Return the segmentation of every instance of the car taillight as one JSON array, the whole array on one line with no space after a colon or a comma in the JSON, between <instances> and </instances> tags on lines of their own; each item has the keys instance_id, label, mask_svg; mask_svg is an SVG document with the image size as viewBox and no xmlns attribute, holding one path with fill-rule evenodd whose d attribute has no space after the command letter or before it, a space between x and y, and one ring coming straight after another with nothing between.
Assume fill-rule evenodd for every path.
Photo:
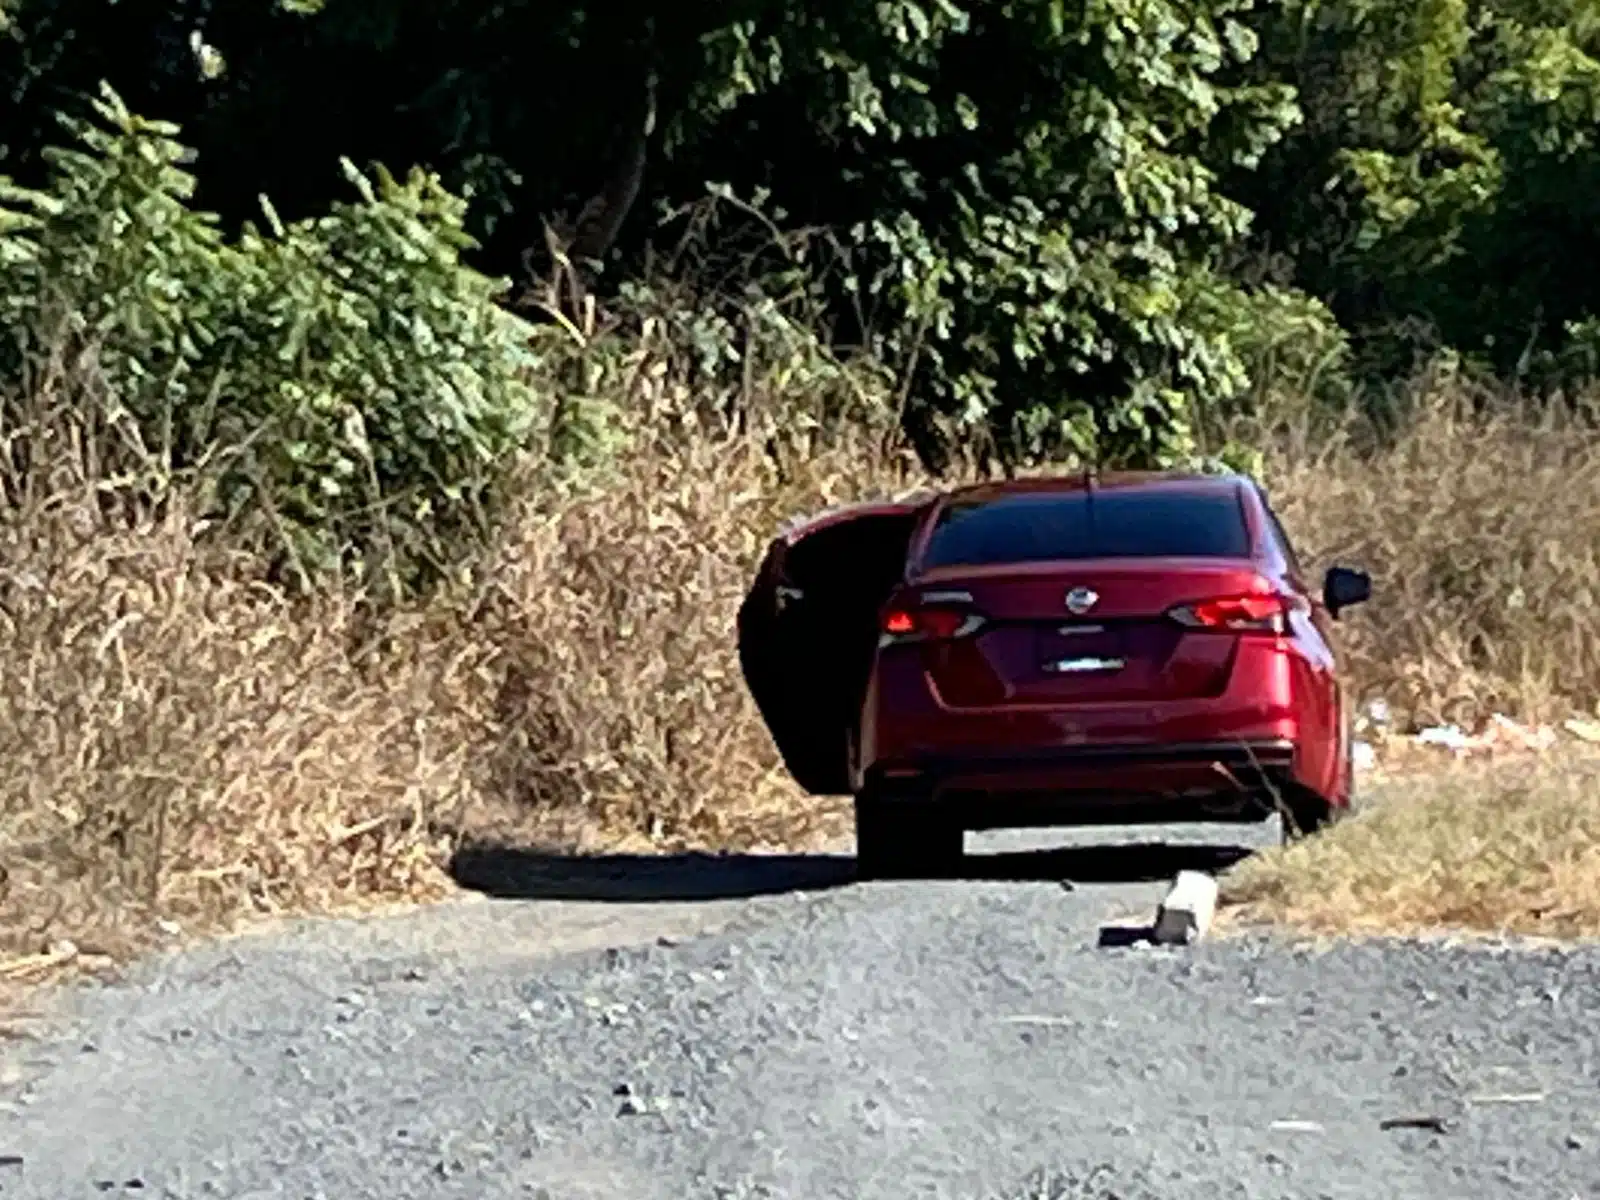
<instances>
[{"instance_id":1,"label":"car taillight","mask_svg":"<svg viewBox=\"0 0 1600 1200\"><path fill-rule=\"evenodd\" d=\"M1290 610L1290 603L1278 595L1258 593L1215 598L1180 606L1171 610L1169 615L1181 624L1191 628L1238 632L1259 632L1280 634L1285 631L1287 614Z\"/></svg>"},{"instance_id":2,"label":"car taillight","mask_svg":"<svg viewBox=\"0 0 1600 1200\"><path fill-rule=\"evenodd\" d=\"M965 636L977 630L983 623L983 618L969 609L949 607L934 607L904 608L896 607L888 610L884 615L881 627L880 646L909 642L946 640Z\"/></svg>"}]
</instances>

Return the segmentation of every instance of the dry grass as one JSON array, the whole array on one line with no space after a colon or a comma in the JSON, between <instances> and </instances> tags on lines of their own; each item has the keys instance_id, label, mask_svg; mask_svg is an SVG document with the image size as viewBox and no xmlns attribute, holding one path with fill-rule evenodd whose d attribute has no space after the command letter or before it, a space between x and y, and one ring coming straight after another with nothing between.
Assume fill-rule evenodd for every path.
<instances>
[{"instance_id":1,"label":"dry grass","mask_svg":"<svg viewBox=\"0 0 1600 1200\"><path fill-rule=\"evenodd\" d=\"M596 495L553 506L530 493L478 587L397 616L374 643L351 596L296 603L196 540L179 496L157 517L129 518L99 501L82 451L61 453L0 518L0 867L0 960L43 954L62 937L117 958L155 935L159 918L189 929L222 928L250 916L427 899L448 890L445 863L461 837L505 837L577 850L727 848L804 844L847 832L839 806L796 799L741 682L732 645L733 614L764 541L794 509L845 498L896 473L869 454L838 448L782 473L751 442L735 441L639 457ZM52 966L44 958L17 966L26 975Z\"/></svg>"},{"instance_id":2,"label":"dry grass","mask_svg":"<svg viewBox=\"0 0 1600 1200\"><path fill-rule=\"evenodd\" d=\"M1375 598L1343 631L1354 680L1365 696L1383 696L1396 712L1419 723L1454 722L1473 727L1497 711L1529 720L1555 719L1600 701L1600 639L1595 613L1600 602L1600 433L1560 417L1533 417L1503 404L1485 416L1473 416L1455 391L1445 386L1424 397L1422 411L1393 448L1369 460L1358 454L1347 435L1285 447L1270 465L1269 480L1276 504L1306 558L1324 566L1335 559L1362 565L1374 574Z\"/></svg>"},{"instance_id":3,"label":"dry grass","mask_svg":"<svg viewBox=\"0 0 1600 1200\"><path fill-rule=\"evenodd\" d=\"M1600 680L1600 435L1568 421L1496 406L1487 415L1473 416L1458 395L1443 387L1425 398L1421 414L1392 449L1367 462L1342 438L1282 452L1271 471L1276 501L1309 558L1358 562L1375 574L1375 601L1343 630L1354 684L1363 697L1383 697L1404 720L1476 726L1497 711L1537 722L1597 708ZM1600 777L1592 760L1525 758L1501 765L1443 766L1383 783L1380 803L1321 836L1247 860L1224 884L1234 921L1277 921L1324 933L1396 933L1448 928L1550 935L1600 935Z\"/></svg>"},{"instance_id":4,"label":"dry grass","mask_svg":"<svg viewBox=\"0 0 1600 1200\"><path fill-rule=\"evenodd\" d=\"M358 605L349 596L294 603L196 537L180 495L155 516L132 516L102 501L89 451L62 440L49 460L14 469L0 513L0 709L0 958L37 953L61 937L118 954L151 938L158 916L191 928L220 928L252 915L427 898L448 888L443 866L461 836L498 836L577 849L799 846L848 832L840 807L801 799L785 778L738 673L731 630L748 571L776 524L796 511L900 485L904 468L855 448L823 450L777 468L752 440L732 438L639 455L594 496L560 504L531 491L477 588L401 614L378 646L357 635ZM1507 416L1476 421L1437 406L1392 450L1371 461L1338 438L1273 461L1274 492L1309 557L1356 560L1374 568L1380 598L1349 627L1360 684L1423 716L1492 709L1540 714L1600 697L1600 653L1587 612L1600 586L1600 439ZM1597 844L1595 822L1561 818L1557 777L1532 790L1451 803L1399 803L1261 868L1252 910L1292 915L1322 900L1323 855L1350 855L1349 903L1492 925L1541 904L1575 928L1600 922L1597 893L1580 878ZM1463 855L1491 832L1516 864L1562 863L1496 891L1464 866L1429 869L1433 855ZM1411 877L1454 901L1390 901Z\"/></svg>"},{"instance_id":5,"label":"dry grass","mask_svg":"<svg viewBox=\"0 0 1600 1200\"><path fill-rule=\"evenodd\" d=\"M126 522L101 515L91 492L75 489L5 529L0 615L7 652L0 659L0 838L7 875L0 945L22 953L68 934L89 949L118 952L148 937L155 912L197 924L350 900L440 891L437 863L443 847L429 820L459 808L471 752L469 714L460 706L460 667L436 657L395 672L362 671L347 654L353 609L336 598L301 607L197 549L179 504L155 521Z\"/></svg>"},{"instance_id":6,"label":"dry grass","mask_svg":"<svg viewBox=\"0 0 1600 1200\"><path fill-rule=\"evenodd\" d=\"M1524 761L1499 765L1463 765L1388 783L1381 802L1314 838L1247 859L1223 880L1224 915L1233 924L1276 923L1318 934L1409 934L1450 929L1549 937L1600 935L1600 764L1591 758Z\"/></svg>"}]
</instances>

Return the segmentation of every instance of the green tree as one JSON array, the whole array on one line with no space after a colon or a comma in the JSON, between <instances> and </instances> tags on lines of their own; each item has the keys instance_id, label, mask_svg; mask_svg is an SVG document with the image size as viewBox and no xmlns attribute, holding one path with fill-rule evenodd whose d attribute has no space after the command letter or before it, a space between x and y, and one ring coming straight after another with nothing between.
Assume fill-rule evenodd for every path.
<instances>
[{"instance_id":1,"label":"green tree","mask_svg":"<svg viewBox=\"0 0 1600 1200\"><path fill-rule=\"evenodd\" d=\"M925 417L942 416L962 434L984 438L1003 459L1069 452L1097 462L1162 461L1189 452L1190 401L1226 402L1246 385L1245 363L1215 308L1249 300L1217 273L1220 255L1248 226L1249 212L1218 194L1213 163L1251 164L1296 118L1288 90L1268 84L1225 85L1255 49L1242 0L1101 0L1072 8L1045 0L965 5L906 0L818 13L819 6L773 5L760 18L731 26L711 43L725 65L710 77L722 87L701 103L706 149L691 159L696 169L746 192L759 188L794 219L847 230L856 256L852 282L872 301L858 331L873 349L915 376Z\"/></svg>"},{"instance_id":2,"label":"green tree","mask_svg":"<svg viewBox=\"0 0 1600 1200\"><path fill-rule=\"evenodd\" d=\"M1592 0L1435 0L1420 5L1392 0L1351 0L1340 5L1293 0L1261 18L1264 51L1251 68L1253 78L1293 83L1307 120L1267 157L1260 171L1233 176L1229 192L1258 213L1255 252L1282 267L1279 277L1326 299L1357 335L1368 365L1382 375L1406 369L1415 351L1451 346L1507 377L1546 383L1569 382L1572 367L1593 371L1568 353L1600 309L1600 278L1588 266L1600 248L1600 57L1600 6Z\"/></svg>"},{"instance_id":3,"label":"green tree","mask_svg":"<svg viewBox=\"0 0 1600 1200\"><path fill-rule=\"evenodd\" d=\"M179 120L199 149L200 202L234 225L266 190L291 220L318 210L337 184L336 160L419 162L471 198L488 267L515 271L543 221L595 194L638 139L652 94L659 111L644 171L644 201L681 204L714 182L764 204L779 223L833 228L850 253L834 284L835 332L886 357L908 382L910 422L933 457L935 425L984 442L1006 459L1069 451L1097 461L1162 460L1187 452L1191 400L1224 404L1246 386L1248 367L1217 308L1250 302L1218 269L1251 215L1217 191L1215 170L1252 164L1296 117L1287 87L1237 78L1254 53L1250 0L891 0L836 3L730 0L691 6L632 0L592 11L586 2L339 0L314 13L268 0L119 0L27 0L1 71L25 118L8 125L14 172L29 180L48 113L103 76L118 84L137 108ZM640 203L619 244L624 273L651 233ZM195 49L215 46L226 69Z\"/></svg>"}]
</instances>

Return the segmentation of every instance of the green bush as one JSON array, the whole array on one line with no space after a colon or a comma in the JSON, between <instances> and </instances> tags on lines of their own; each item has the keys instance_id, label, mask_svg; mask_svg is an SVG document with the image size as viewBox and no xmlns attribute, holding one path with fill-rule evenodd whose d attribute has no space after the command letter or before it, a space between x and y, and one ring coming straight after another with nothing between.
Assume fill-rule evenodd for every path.
<instances>
[{"instance_id":1,"label":"green bush","mask_svg":"<svg viewBox=\"0 0 1600 1200\"><path fill-rule=\"evenodd\" d=\"M1342 415L1353 397L1349 372L1350 349L1345 332L1324 304L1302 292L1266 283L1245 288L1218 274L1197 280L1184 308L1185 319L1225 345L1243 373L1239 387L1218 403L1196 412L1204 443L1211 444L1219 434L1244 433L1258 440L1317 411Z\"/></svg>"},{"instance_id":2,"label":"green bush","mask_svg":"<svg viewBox=\"0 0 1600 1200\"><path fill-rule=\"evenodd\" d=\"M1251 214L1218 192L1220 169L1254 162L1296 119L1289 89L1235 79L1255 53L1250 0L1032 0L1002 5L935 0L741 0L698 6L647 1L599 10L586 0L527 5L356 0L293 13L279 0L245 0L200 11L181 0L22 0L18 56L0 51L0 86L21 97L13 129L0 134L23 171L50 111L94 78L124 80L198 139L203 187L229 222L243 218L265 190L293 217L320 210L338 158L429 164L472 200L488 263L511 272L540 244L540 221L584 209L647 129L642 187L606 269L609 298L627 281L650 277L651 200L674 210L703 196L709 181L750 202L765 194L782 228L829 230L848 259L816 324L831 338L860 346L891 372L920 449L936 459L940 433L1012 460L1062 454L1108 462L1169 460L1191 449L1192 403L1231 404L1246 376L1228 341L1189 320L1186 300L1248 226ZM226 61L220 74L196 57L195 33Z\"/></svg>"},{"instance_id":3,"label":"green bush","mask_svg":"<svg viewBox=\"0 0 1600 1200\"><path fill-rule=\"evenodd\" d=\"M325 222L365 221L381 244L410 237L357 204L328 213L339 162L425 163L472 211L416 217L445 242L470 232L482 245L441 251L437 269L541 270L544 221L600 211L586 227L618 230L591 285L620 319L565 340L535 335L558 446L588 460L616 442L594 400L593 372L624 371L648 342L654 367L706 394L768 394L738 349L755 337L764 363L817 386L809 408L783 386L774 419L828 424L888 398L925 457L1063 458L1166 463L1212 447L1207 423L1266 422L1301 401L1339 411L1359 392L1373 411L1389 411L1397 382L1440 354L1477 374L1573 392L1593 377L1600 243L1600 38L1591 0L1460 0L1419 6L1406 0L1025 0L995 5L948 0L728 0L711 5L473 0L241 0L222 6L174 0L0 0L10 25L0 35L0 165L29 186L59 192L42 178L55 112L108 77L141 109L178 120L199 152L198 183L166 160L141 166L140 219L164 222L158 275L185 298L214 285L233 298L265 289L281 301L279 324L251 333L282 348L306 303L313 356L371 324L371 288L342 280L350 305L298 273L340 240ZM836 251L832 264L721 265L714 283L662 271L660 215L695 205L710 185L784 232L804 230ZM290 524L326 528L325 510L377 545L351 507L417 508L416 474L448 479L472 454L431 434L426 449L371 471L347 447L311 455L339 495L295 491ZM146 314L153 345L134 359L163 413L178 395L193 420L240 323L191 315L164 298ZM383 212L448 206L434 183L374 183ZM329 367L303 386L345 397L363 374ZM239 236L270 194L288 227ZM121 236L86 229L113 213L77 200L78 240ZM142 293L148 274L93 260L93 269ZM271 413L318 403L276 393ZM262 415L224 387L229 412Z\"/></svg>"},{"instance_id":4,"label":"green bush","mask_svg":"<svg viewBox=\"0 0 1600 1200\"><path fill-rule=\"evenodd\" d=\"M0 223L3 321L22 339L10 366L64 346L94 355L110 397L134 423L151 455L175 471L206 466L220 516L269 542L286 565L308 576L340 565L406 587L448 564L489 525L497 477L512 453L527 443L547 408L534 386L533 327L496 304L504 286L463 265L465 204L421 171L401 183L379 169L373 181L344 164L359 199L334 205L326 216L283 224L263 200L267 227L225 239L214 217L189 206L194 185L175 126L134 116L108 88L92 122L68 121L76 146L49 151L52 179L43 194L9 190Z\"/></svg>"}]
</instances>

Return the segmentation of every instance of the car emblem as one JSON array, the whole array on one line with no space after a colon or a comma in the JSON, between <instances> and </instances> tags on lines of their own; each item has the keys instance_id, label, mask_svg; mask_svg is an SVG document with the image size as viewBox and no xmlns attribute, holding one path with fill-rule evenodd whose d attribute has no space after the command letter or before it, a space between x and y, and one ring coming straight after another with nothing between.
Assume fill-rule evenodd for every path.
<instances>
[{"instance_id":1,"label":"car emblem","mask_svg":"<svg viewBox=\"0 0 1600 1200\"><path fill-rule=\"evenodd\" d=\"M1067 608L1071 613L1079 615L1088 612L1099 600L1098 594L1090 588L1080 586L1072 589L1066 594L1065 603Z\"/></svg>"}]
</instances>

